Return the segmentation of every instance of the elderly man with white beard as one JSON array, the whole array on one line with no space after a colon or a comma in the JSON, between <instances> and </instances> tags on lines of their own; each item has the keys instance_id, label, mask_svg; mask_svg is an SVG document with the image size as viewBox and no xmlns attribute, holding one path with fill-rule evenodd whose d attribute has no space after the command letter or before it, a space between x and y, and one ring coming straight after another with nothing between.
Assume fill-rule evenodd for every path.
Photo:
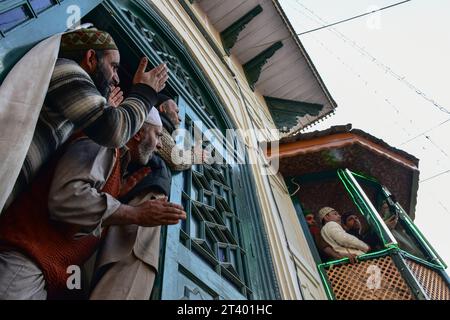
<instances>
[{"instance_id":1,"label":"elderly man with white beard","mask_svg":"<svg viewBox=\"0 0 450 320\"><path fill-rule=\"evenodd\" d=\"M142 128L137 132L123 148L106 148L85 137L76 140L70 144L58 162L48 191L43 190L38 196L36 190L30 190L34 203L21 201L20 196L0 221L0 243L3 249L0 253L0 288L7 289L0 292L1 299L27 299L64 298L74 293L68 288L69 266L82 266L96 250L102 241L108 240L109 233L119 242L113 231L127 231L131 243L116 243L119 247L112 248L113 259L108 262L114 274L128 269L127 275L139 275L142 279L117 278L120 289L115 291L125 299L147 298L153 284L156 269L151 265L156 263L159 250L159 233L151 232L152 227L174 224L187 217L181 205L168 202L166 196L156 199L147 192L138 194L139 198L127 204L118 200L135 188L137 183L150 174L151 169L146 166L160 144L162 124L158 113L154 107L149 113ZM138 287L132 285L137 283L144 284ZM133 230L123 229L132 226ZM134 167L133 173L127 171ZM41 181L37 178L36 185ZM43 187L42 182L38 187Z\"/></svg>"}]
</instances>

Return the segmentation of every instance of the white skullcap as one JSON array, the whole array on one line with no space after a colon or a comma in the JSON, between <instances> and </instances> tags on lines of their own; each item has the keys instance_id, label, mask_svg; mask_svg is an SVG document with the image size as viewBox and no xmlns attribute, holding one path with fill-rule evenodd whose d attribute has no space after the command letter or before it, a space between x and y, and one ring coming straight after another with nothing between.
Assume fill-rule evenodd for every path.
<instances>
[{"instance_id":1,"label":"white skullcap","mask_svg":"<svg viewBox=\"0 0 450 320\"><path fill-rule=\"evenodd\" d=\"M319 221L321 222L326 215L334 211L337 211L333 208L329 207L323 207L323 208L319 210L318 215Z\"/></svg>"},{"instance_id":2,"label":"white skullcap","mask_svg":"<svg viewBox=\"0 0 450 320\"><path fill-rule=\"evenodd\" d=\"M155 107L152 107L148 114L146 119L145 122L152 125L158 126L162 126L162 122L158 111Z\"/></svg>"}]
</instances>

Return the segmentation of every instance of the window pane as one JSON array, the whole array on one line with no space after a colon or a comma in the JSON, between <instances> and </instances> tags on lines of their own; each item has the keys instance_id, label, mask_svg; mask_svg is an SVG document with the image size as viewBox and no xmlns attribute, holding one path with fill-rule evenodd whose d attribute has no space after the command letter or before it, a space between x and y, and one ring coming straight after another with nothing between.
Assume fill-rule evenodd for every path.
<instances>
[{"instance_id":1,"label":"window pane","mask_svg":"<svg viewBox=\"0 0 450 320\"><path fill-rule=\"evenodd\" d=\"M219 185L215 184L214 185L214 190L217 195L221 195L221 190Z\"/></svg>"},{"instance_id":2,"label":"window pane","mask_svg":"<svg viewBox=\"0 0 450 320\"><path fill-rule=\"evenodd\" d=\"M226 248L220 247L218 247L218 260L221 262L226 262L227 258L226 260Z\"/></svg>"},{"instance_id":3,"label":"window pane","mask_svg":"<svg viewBox=\"0 0 450 320\"><path fill-rule=\"evenodd\" d=\"M191 191L191 199L196 200L198 201L199 199L199 189L195 181L193 184L192 182Z\"/></svg>"},{"instance_id":4,"label":"window pane","mask_svg":"<svg viewBox=\"0 0 450 320\"><path fill-rule=\"evenodd\" d=\"M197 216L194 214L191 215L190 228L191 229L190 236L193 238L200 238L200 223Z\"/></svg>"},{"instance_id":5,"label":"window pane","mask_svg":"<svg viewBox=\"0 0 450 320\"><path fill-rule=\"evenodd\" d=\"M211 194L210 194L206 192L204 192L204 203L211 206L212 204L212 199Z\"/></svg>"},{"instance_id":6,"label":"window pane","mask_svg":"<svg viewBox=\"0 0 450 320\"><path fill-rule=\"evenodd\" d=\"M226 220L225 221L226 225L228 228L228 229L232 231L232 218L230 216L226 216Z\"/></svg>"},{"instance_id":7,"label":"window pane","mask_svg":"<svg viewBox=\"0 0 450 320\"><path fill-rule=\"evenodd\" d=\"M206 232L206 243L210 249L214 252L214 246L215 240L213 239L209 233L210 232Z\"/></svg>"},{"instance_id":8,"label":"window pane","mask_svg":"<svg viewBox=\"0 0 450 320\"><path fill-rule=\"evenodd\" d=\"M54 5L54 1L50 0L30 0L31 5L36 13L39 13L53 5Z\"/></svg>"},{"instance_id":9,"label":"window pane","mask_svg":"<svg viewBox=\"0 0 450 320\"><path fill-rule=\"evenodd\" d=\"M24 6L21 6L0 14L0 29L3 33L10 30L21 23L29 19L30 19L31 15L28 11Z\"/></svg>"},{"instance_id":10,"label":"window pane","mask_svg":"<svg viewBox=\"0 0 450 320\"><path fill-rule=\"evenodd\" d=\"M188 206L189 205L186 198L183 195L182 201L182 205L184 209L187 213L189 213ZM186 220L181 220L181 229L185 232L187 233L186 226Z\"/></svg>"},{"instance_id":11,"label":"window pane","mask_svg":"<svg viewBox=\"0 0 450 320\"><path fill-rule=\"evenodd\" d=\"M227 203L231 203L230 191L224 188L224 196L226 200L227 201L229 202Z\"/></svg>"},{"instance_id":12,"label":"window pane","mask_svg":"<svg viewBox=\"0 0 450 320\"><path fill-rule=\"evenodd\" d=\"M237 258L237 254L235 249L231 249L230 252L230 262L237 271L237 262L236 264Z\"/></svg>"}]
</instances>

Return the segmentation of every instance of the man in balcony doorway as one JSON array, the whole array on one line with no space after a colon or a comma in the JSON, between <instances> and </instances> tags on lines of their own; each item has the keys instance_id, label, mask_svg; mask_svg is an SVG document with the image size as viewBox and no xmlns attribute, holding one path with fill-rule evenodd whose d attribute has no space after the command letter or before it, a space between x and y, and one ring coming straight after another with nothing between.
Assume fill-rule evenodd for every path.
<instances>
[{"instance_id":1,"label":"man in balcony doorway","mask_svg":"<svg viewBox=\"0 0 450 320\"><path fill-rule=\"evenodd\" d=\"M419 258L426 259L425 255L416 243L416 241L407 233L405 229L401 224L399 220L399 215L395 206L396 200L394 196L391 196L392 203L390 206L387 199L382 200L380 207L379 214L399 245L400 249L401 249Z\"/></svg>"},{"instance_id":2,"label":"man in balcony doorway","mask_svg":"<svg viewBox=\"0 0 450 320\"><path fill-rule=\"evenodd\" d=\"M210 153L199 144L197 144L189 149L183 149L175 143L174 134L179 127L182 121L179 115L179 108L174 99L167 95L163 94L158 94L158 100L155 106L158 110L163 124L163 135L161 139L162 147L156 152L161 156L172 171L184 171L190 169L194 164L209 163L213 159Z\"/></svg>"},{"instance_id":3,"label":"man in balcony doorway","mask_svg":"<svg viewBox=\"0 0 450 320\"><path fill-rule=\"evenodd\" d=\"M128 204L118 200L129 193L150 171L145 167L159 143L162 125L157 109L152 108L146 118L143 126L122 149L103 147L84 137L73 142L59 160L50 183L43 183L47 175L39 175L32 185L32 189L21 194L0 219L0 299L55 299L68 298L79 297L80 291L88 288L69 287L69 267L82 266L93 253L100 243L108 238L104 231L106 227L113 226L112 231L122 232L125 236L116 240L125 239L126 243L114 243L116 249L108 261L112 275L116 283L108 282L109 288L125 299L148 298L153 284L159 251L159 231L149 229L162 225L174 224L187 217L181 205L167 202L167 198L149 195L148 190L162 184L146 185L145 194L135 192L139 198ZM137 226L143 227L141 231Z\"/></svg>"},{"instance_id":4,"label":"man in balcony doorway","mask_svg":"<svg viewBox=\"0 0 450 320\"><path fill-rule=\"evenodd\" d=\"M321 234L323 238L332 248L332 249L340 254L352 256L351 260L356 256L362 255L370 250L370 247L365 243L354 236L346 232L342 226L341 217L339 213L334 209L330 207L324 207L318 211L318 219L322 224Z\"/></svg>"},{"instance_id":5,"label":"man in balcony doorway","mask_svg":"<svg viewBox=\"0 0 450 320\"><path fill-rule=\"evenodd\" d=\"M341 216L341 220L343 228L350 234L356 237L370 246L372 250L377 250L381 249L380 242L378 238L374 232L369 228L365 222L364 217L360 215L350 211L345 213Z\"/></svg>"},{"instance_id":6,"label":"man in balcony doorway","mask_svg":"<svg viewBox=\"0 0 450 320\"><path fill-rule=\"evenodd\" d=\"M120 62L120 53L112 37L106 32L95 29L80 29L61 35L58 58L54 66L45 98L42 103L34 101L19 110L15 109L16 114L4 118L6 123L9 118L18 119L18 112L25 113L21 116L30 124L23 129L22 135L32 137L25 159L14 164L22 167L6 203L4 209L31 183L40 169L76 130L81 130L89 137L102 146L111 147L122 147L141 127L149 110L156 104L157 95L164 87L168 77L166 64L162 64L147 72L147 59L143 57L133 78L133 83L128 97L115 108L106 103L111 89L119 84L118 70ZM18 86L12 86L11 100L18 96L30 95L32 88L25 91ZM34 117L37 108L41 109L38 117ZM4 155L9 150L0 150ZM37 66L35 72L41 72ZM23 143L15 147L22 148ZM30 120L36 118L37 123ZM11 145L16 144L12 140Z\"/></svg>"}]
</instances>

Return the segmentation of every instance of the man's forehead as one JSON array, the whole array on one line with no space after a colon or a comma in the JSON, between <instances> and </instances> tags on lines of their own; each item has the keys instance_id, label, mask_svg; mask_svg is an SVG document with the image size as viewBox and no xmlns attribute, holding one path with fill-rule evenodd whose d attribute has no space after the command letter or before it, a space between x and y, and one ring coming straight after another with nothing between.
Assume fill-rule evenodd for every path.
<instances>
[{"instance_id":1,"label":"man's forehead","mask_svg":"<svg viewBox=\"0 0 450 320\"><path fill-rule=\"evenodd\" d=\"M173 99L169 99L167 102L168 105L172 108L176 108L178 107L176 103Z\"/></svg>"},{"instance_id":2,"label":"man's forehead","mask_svg":"<svg viewBox=\"0 0 450 320\"><path fill-rule=\"evenodd\" d=\"M157 134L158 134L162 133L163 129L163 127L161 126L159 126L147 123L144 123L144 124L148 129L149 130L155 132Z\"/></svg>"},{"instance_id":3,"label":"man's forehead","mask_svg":"<svg viewBox=\"0 0 450 320\"><path fill-rule=\"evenodd\" d=\"M115 63L119 64L120 62L120 54L118 50L105 50L104 53L104 57L106 57L111 63Z\"/></svg>"}]
</instances>

